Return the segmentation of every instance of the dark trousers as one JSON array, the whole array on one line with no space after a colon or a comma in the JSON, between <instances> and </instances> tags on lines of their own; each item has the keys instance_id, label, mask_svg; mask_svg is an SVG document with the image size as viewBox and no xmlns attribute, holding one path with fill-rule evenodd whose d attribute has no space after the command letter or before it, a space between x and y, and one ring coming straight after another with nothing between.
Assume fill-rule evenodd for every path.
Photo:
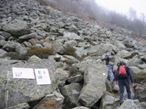
<instances>
[{"instance_id":1,"label":"dark trousers","mask_svg":"<svg viewBox=\"0 0 146 109\"><path fill-rule=\"evenodd\" d=\"M128 79L120 79L122 80L118 80L119 89L120 95L120 103L124 102L123 101L124 93L124 87L125 85L126 89L128 95L128 99L131 99L131 92L130 87L130 83Z\"/></svg>"}]
</instances>

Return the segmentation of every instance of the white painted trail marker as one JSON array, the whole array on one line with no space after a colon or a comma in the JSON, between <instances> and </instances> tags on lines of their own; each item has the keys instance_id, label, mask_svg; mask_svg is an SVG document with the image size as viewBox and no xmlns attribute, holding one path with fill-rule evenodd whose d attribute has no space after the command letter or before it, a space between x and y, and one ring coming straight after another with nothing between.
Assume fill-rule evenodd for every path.
<instances>
[{"instance_id":1,"label":"white painted trail marker","mask_svg":"<svg viewBox=\"0 0 146 109\"><path fill-rule=\"evenodd\" d=\"M49 84L51 84L51 82L48 70L46 69L33 69L35 70L36 80L38 85Z\"/></svg>"},{"instance_id":2,"label":"white painted trail marker","mask_svg":"<svg viewBox=\"0 0 146 109\"><path fill-rule=\"evenodd\" d=\"M20 68L12 67L13 77L14 78L18 78L31 79L35 79L34 72L32 68Z\"/></svg>"}]
</instances>

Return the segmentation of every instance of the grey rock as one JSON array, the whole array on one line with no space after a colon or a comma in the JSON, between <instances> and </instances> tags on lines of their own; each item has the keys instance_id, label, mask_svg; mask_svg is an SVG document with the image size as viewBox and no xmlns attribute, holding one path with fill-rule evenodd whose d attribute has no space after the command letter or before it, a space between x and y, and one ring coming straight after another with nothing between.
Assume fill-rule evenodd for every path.
<instances>
[{"instance_id":1,"label":"grey rock","mask_svg":"<svg viewBox=\"0 0 146 109\"><path fill-rule=\"evenodd\" d=\"M75 40L81 40L81 37L74 33L66 32L64 32L64 36L62 37L72 40L70 39Z\"/></svg>"},{"instance_id":2,"label":"grey rock","mask_svg":"<svg viewBox=\"0 0 146 109\"><path fill-rule=\"evenodd\" d=\"M133 74L137 74L141 73L141 71L138 67L134 66L130 66L129 68L130 68Z\"/></svg>"},{"instance_id":3,"label":"grey rock","mask_svg":"<svg viewBox=\"0 0 146 109\"><path fill-rule=\"evenodd\" d=\"M6 43L6 41L4 40L0 40L0 47L3 47Z\"/></svg>"},{"instance_id":4,"label":"grey rock","mask_svg":"<svg viewBox=\"0 0 146 109\"><path fill-rule=\"evenodd\" d=\"M100 108L103 109L116 109L119 105L119 98L115 98L114 96L111 95L113 94L107 93L106 92L102 98L101 103L102 101L101 106Z\"/></svg>"},{"instance_id":5,"label":"grey rock","mask_svg":"<svg viewBox=\"0 0 146 109\"><path fill-rule=\"evenodd\" d=\"M146 94L145 89L146 91L146 85L142 85L138 84L135 90L136 96L137 99L141 102L145 102L146 100Z\"/></svg>"},{"instance_id":6,"label":"grey rock","mask_svg":"<svg viewBox=\"0 0 146 109\"><path fill-rule=\"evenodd\" d=\"M63 44L59 41L61 40L56 40L52 45L54 52L55 53L59 53L63 54L64 50Z\"/></svg>"},{"instance_id":7,"label":"grey rock","mask_svg":"<svg viewBox=\"0 0 146 109\"><path fill-rule=\"evenodd\" d=\"M9 41L3 45L3 49L7 51L16 51L17 47L21 47L21 44L13 41Z\"/></svg>"},{"instance_id":8,"label":"grey rock","mask_svg":"<svg viewBox=\"0 0 146 109\"><path fill-rule=\"evenodd\" d=\"M3 30L9 33L14 36L18 37L29 33L29 29L27 23L23 21L19 20L15 20L15 21L8 24L6 24L3 26Z\"/></svg>"},{"instance_id":9,"label":"grey rock","mask_svg":"<svg viewBox=\"0 0 146 109\"><path fill-rule=\"evenodd\" d=\"M22 104L18 104L18 105L6 108L3 109L29 109L30 108L28 104L26 103L20 103Z\"/></svg>"},{"instance_id":10,"label":"grey rock","mask_svg":"<svg viewBox=\"0 0 146 109\"><path fill-rule=\"evenodd\" d=\"M10 64L7 61L7 66L6 64L2 64L0 67L1 72L0 73L0 89L1 93L0 97L1 99L0 104L0 108L10 107L21 103L24 102L28 102L38 100L45 96L47 94L49 94L53 92L57 87L57 85L55 77L56 77L53 72L55 71L55 68L54 61L49 59L44 60L46 59L35 62L28 62L24 63L20 61L16 61L16 63ZM51 84L47 85L37 85L36 80L34 79L14 79L13 76L12 67L25 68L47 68L49 72L51 80Z\"/></svg>"},{"instance_id":11,"label":"grey rock","mask_svg":"<svg viewBox=\"0 0 146 109\"><path fill-rule=\"evenodd\" d=\"M52 43L46 42L42 43L42 45L46 48L52 48Z\"/></svg>"},{"instance_id":12,"label":"grey rock","mask_svg":"<svg viewBox=\"0 0 146 109\"><path fill-rule=\"evenodd\" d=\"M141 109L140 105L138 100L132 100L128 99L124 101L124 103L117 109Z\"/></svg>"},{"instance_id":13,"label":"grey rock","mask_svg":"<svg viewBox=\"0 0 146 109\"><path fill-rule=\"evenodd\" d=\"M146 102L140 102L141 109L145 109L146 107Z\"/></svg>"},{"instance_id":14,"label":"grey rock","mask_svg":"<svg viewBox=\"0 0 146 109\"><path fill-rule=\"evenodd\" d=\"M44 97L37 105L32 108L36 109L62 109L62 104L64 100L64 98L61 94L56 91L55 91L51 94L49 94Z\"/></svg>"},{"instance_id":15,"label":"grey rock","mask_svg":"<svg viewBox=\"0 0 146 109\"><path fill-rule=\"evenodd\" d=\"M35 55L32 56L26 61L31 62L36 62L42 60L40 58Z\"/></svg>"},{"instance_id":16,"label":"grey rock","mask_svg":"<svg viewBox=\"0 0 146 109\"><path fill-rule=\"evenodd\" d=\"M57 68L54 73L56 76L58 84L62 86L63 84L64 86L65 82L69 76L69 75L68 71L64 70L60 68Z\"/></svg>"},{"instance_id":17,"label":"grey rock","mask_svg":"<svg viewBox=\"0 0 146 109\"><path fill-rule=\"evenodd\" d=\"M65 97L65 101L64 101L66 105L66 107L70 108L75 107L79 104L77 103L80 92L82 88L82 86L78 83L71 83L73 84L66 85L61 88L61 92Z\"/></svg>"},{"instance_id":18,"label":"grey rock","mask_svg":"<svg viewBox=\"0 0 146 109\"><path fill-rule=\"evenodd\" d=\"M90 109L88 108L83 106L80 106L76 107L71 109Z\"/></svg>"},{"instance_id":19,"label":"grey rock","mask_svg":"<svg viewBox=\"0 0 146 109\"><path fill-rule=\"evenodd\" d=\"M26 47L18 46L17 46L15 50L18 54L22 55L27 53L27 48Z\"/></svg>"},{"instance_id":20,"label":"grey rock","mask_svg":"<svg viewBox=\"0 0 146 109\"><path fill-rule=\"evenodd\" d=\"M84 57L88 55L87 51L82 47L79 48L79 47L74 48L76 49L75 53L76 55L79 59L83 59Z\"/></svg>"},{"instance_id":21,"label":"grey rock","mask_svg":"<svg viewBox=\"0 0 146 109\"><path fill-rule=\"evenodd\" d=\"M131 52L124 50L120 50L122 51L119 51L117 55L121 57L122 58L126 59L130 59L137 55L139 53L135 52Z\"/></svg>"},{"instance_id":22,"label":"grey rock","mask_svg":"<svg viewBox=\"0 0 146 109\"><path fill-rule=\"evenodd\" d=\"M5 50L1 49L0 49L0 57L5 56L3 55L7 53Z\"/></svg>"},{"instance_id":23,"label":"grey rock","mask_svg":"<svg viewBox=\"0 0 146 109\"><path fill-rule=\"evenodd\" d=\"M72 74L72 76L71 76L66 80L70 83L77 83L82 81L83 80L83 76L80 72L76 72L76 74Z\"/></svg>"},{"instance_id":24,"label":"grey rock","mask_svg":"<svg viewBox=\"0 0 146 109\"><path fill-rule=\"evenodd\" d=\"M8 33L3 31L0 31L0 36L2 36L6 39L8 39L12 36Z\"/></svg>"},{"instance_id":25,"label":"grey rock","mask_svg":"<svg viewBox=\"0 0 146 109\"><path fill-rule=\"evenodd\" d=\"M5 37L1 35L0 36L0 40L5 40Z\"/></svg>"},{"instance_id":26,"label":"grey rock","mask_svg":"<svg viewBox=\"0 0 146 109\"><path fill-rule=\"evenodd\" d=\"M30 34L24 35L19 37L19 40L28 40L36 37L36 33L32 33Z\"/></svg>"},{"instance_id":27,"label":"grey rock","mask_svg":"<svg viewBox=\"0 0 146 109\"><path fill-rule=\"evenodd\" d=\"M82 62L79 64L76 65L79 67L79 71L82 70L82 71L85 70L84 79L84 86L79 97L79 100L78 101L82 104L83 104L88 107L88 106L91 107L101 98L103 94L106 90L106 87L105 82L107 78L106 72L107 73L106 67L107 66L103 67L104 65L99 63L95 63L97 62L92 60L87 60L83 62Z\"/></svg>"}]
</instances>

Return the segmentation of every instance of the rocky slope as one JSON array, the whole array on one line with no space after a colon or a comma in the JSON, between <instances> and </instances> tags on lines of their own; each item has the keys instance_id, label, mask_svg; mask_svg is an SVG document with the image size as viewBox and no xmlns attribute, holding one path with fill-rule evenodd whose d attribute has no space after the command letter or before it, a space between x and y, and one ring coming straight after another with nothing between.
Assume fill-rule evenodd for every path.
<instances>
[{"instance_id":1,"label":"rocky slope","mask_svg":"<svg viewBox=\"0 0 146 109\"><path fill-rule=\"evenodd\" d=\"M118 32L107 28L102 27L96 24L92 24L81 19L72 14L65 15L58 11L48 6L44 6L40 5L40 2L33 0L10 0L12 1L0 0L0 8L1 12L0 17L0 81L0 108L5 109L46 109L118 109L116 108L125 109L145 109L146 95L145 79L146 71L146 45L143 45L131 38L132 35L130 31L121 29ZM119 96L112 93L112 84L108 79L107 70L105 65L102 61L97 62L106 51L108 51L112 57L112 61L115 65L122 59L131 69L135 78L134 80L142 83L138 83L136 89L132 89L134 100L127 100L119 107ZM12 67L38 69L48 69L50 76L51 84L43 85L38 85L36 79L23 79L13 78ZM125 97L126 99L126 92Z\"/></svg>"}]
</instances>

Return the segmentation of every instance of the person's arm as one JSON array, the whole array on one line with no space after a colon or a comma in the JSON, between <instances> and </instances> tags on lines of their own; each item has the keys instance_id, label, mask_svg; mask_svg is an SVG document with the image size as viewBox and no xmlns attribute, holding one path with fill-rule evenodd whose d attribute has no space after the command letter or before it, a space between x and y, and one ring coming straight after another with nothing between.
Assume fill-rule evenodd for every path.
<instances>
[{"instance_id":1,"label":"person's arm","mask_svg":"<svg viewBox=\"0 0 146 109\"><path fill-rule=\"evenodd\" d=\"M103 61L107 59L108 58L102 58L101 61Z\"/></svg>"},{"instance_id":2,"label":"person's arm","mask_svg":"<svg viewBox=\"0 0 146 109\"><path fill-rule=\"evenodd\" d=\"M134 79L132 75L132 73L130 69L131 68L127 68L129 75L131 83L132 88L134 85Z\"/></svg>"},{"instance_id":3,"label":"person's arm","mask_svg":"<svg viewBox=\"0 0 146 109\"><path fill-rule=\"evenodd\" d=\"M114 81L113 79L115 86L118 82L117 83L118 79L118 77L117 79L118 75L118 69L117 71L116 69L115 74Z\"/></svg>"},{"instance_id":4,"label":"person's arm","mask_svg":"<svg viewBox=\"0 0 146 109\"><path fill-rule=\"evenodd\" d=\"M106 54L106 56L104 56L104 58L100 59L103 61L108 59L109 58Z\"/></svg>"},{"instance_id":5,"label":"person's arm","mask_svg":"<svg viewBox=\"0 0 146 109\"><path fill-rule=\"evenodd\" d=\"M128 71L131 83L134 83L134 79L132 75L132 73L130 69L130 68L127 69Z\"/></svg>"}]
</instances>

